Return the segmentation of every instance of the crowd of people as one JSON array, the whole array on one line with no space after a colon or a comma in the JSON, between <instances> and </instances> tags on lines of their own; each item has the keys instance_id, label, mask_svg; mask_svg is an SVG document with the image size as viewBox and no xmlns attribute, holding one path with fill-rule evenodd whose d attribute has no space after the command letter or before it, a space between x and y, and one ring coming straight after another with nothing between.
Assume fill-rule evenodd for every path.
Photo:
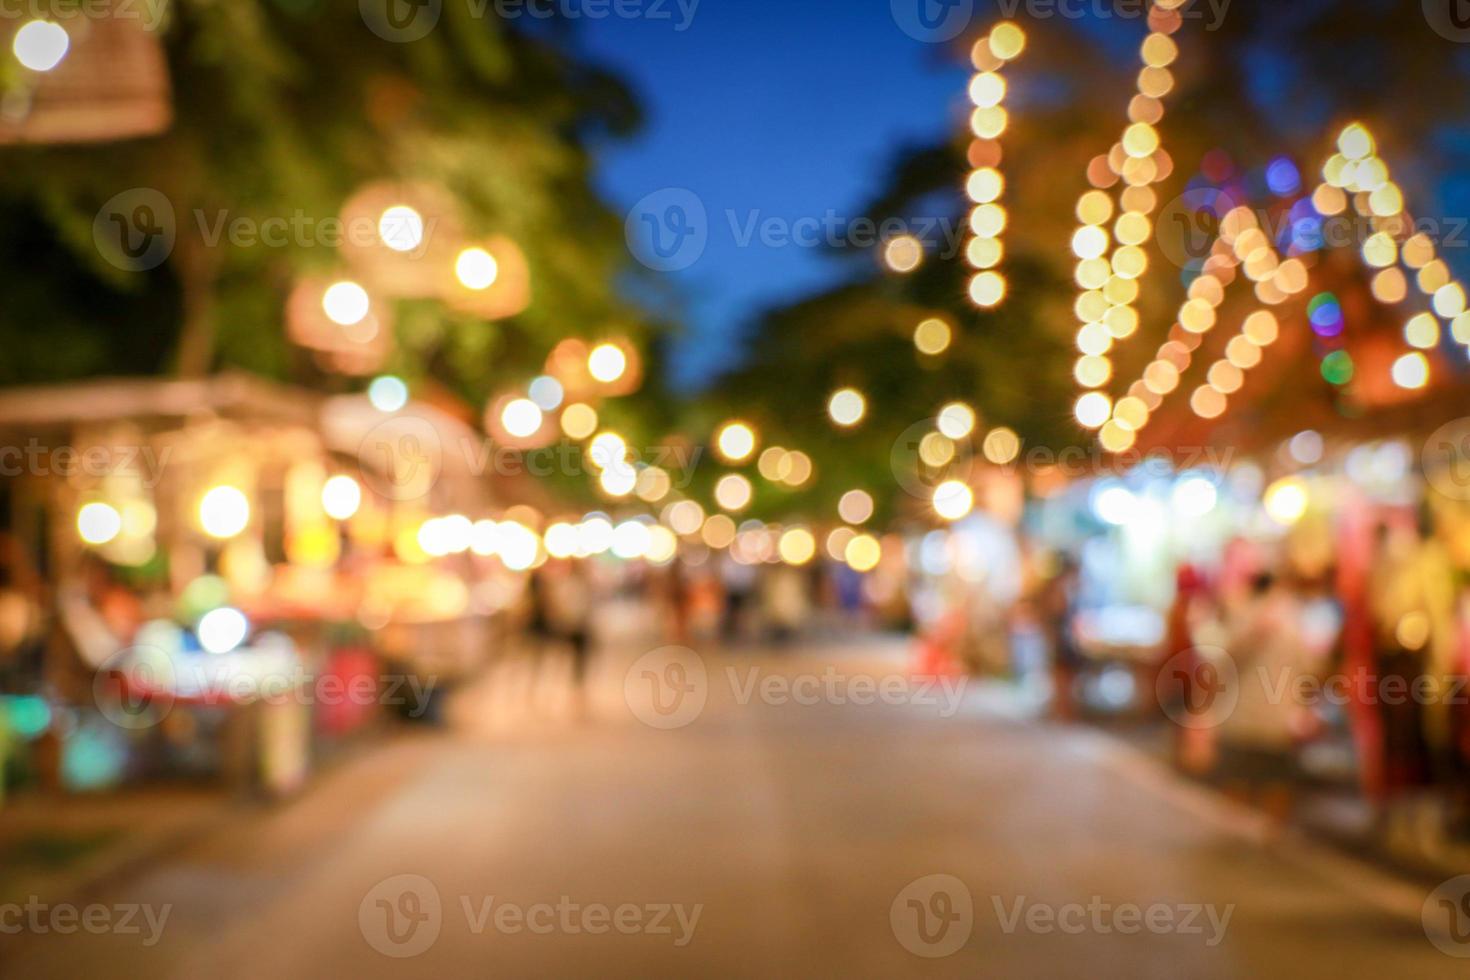
<instances>
[{"instance_id":1,"label":"crowd of people","mask_svg":"<svg viewBox=\"0 0 1470 980\"><path fill-rule=\"evenodd\" d=\"M1214 564L1178 563L1173 598L1163 616L1162 642L1142 656L1139 702L1173 723L1173 758L1181 769L1219 781L1228 791L1286 819L1304 785L1323 784L1354 787L1389 833L1466 835L1470 822L1470 582L1458 569L1447 543L1454 530L1425 508L1381 515L1353 541L1338 540L1326 549L1309 543L1232 539ZM1086 574L1076 561L1063 557L1037 588L1030 604L1047 640L1054 677L1053 714L1063 720L1080 715L1079 679L1099 666L1081 624L1086 608Z\"/></svg>"}]
</instances>

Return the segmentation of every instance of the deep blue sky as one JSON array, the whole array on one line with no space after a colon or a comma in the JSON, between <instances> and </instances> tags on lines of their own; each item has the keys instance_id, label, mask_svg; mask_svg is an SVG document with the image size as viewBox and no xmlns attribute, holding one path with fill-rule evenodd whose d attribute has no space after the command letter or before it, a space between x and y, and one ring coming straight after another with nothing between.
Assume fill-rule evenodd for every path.
<instances>
[{"instance_id":1,"label":"deep blue sky","mask_svg":"<svg viewBox=\"0 0 1470 980\"><path fill-rule=\"evenodd\" d=\"M677 347L673 381L685 385L700 383L739 355L739 327L767 305L790 299L843 278L850 267L814 248L741 246L730 227L729 210L741 224L758 212L762 218L820 218L830 209L849 218L882 186L887 167L903 142L929 142L964 124L966 65L950 48L915 40L898 27L885 0L702 0L684 32L674 30L682 17L674 0L666 0L672 20L610 18L580 24L579 45L588 55L620 72L634 88L649 118L639 138L600 150L600 189L620 211L665 186L689 188L703 201L709 216L709 241L703 256L687 270L667 273L689 304L684 310L691 332Z\"/></svg>"}]
</instances>

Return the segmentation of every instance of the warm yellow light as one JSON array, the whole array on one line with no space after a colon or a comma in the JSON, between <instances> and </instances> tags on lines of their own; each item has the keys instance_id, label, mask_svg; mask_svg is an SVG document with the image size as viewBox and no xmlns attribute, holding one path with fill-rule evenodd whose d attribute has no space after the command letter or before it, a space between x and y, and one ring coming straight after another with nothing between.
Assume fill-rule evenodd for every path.
<instances>
[{"instance_id":1,"label":"warm yellow light","mask_svg":"<svg viewBox=\"0 0 1470 980\"><path fill-rule=\"evenodd\" d=\"M68 32L59 24L37 18L26 23L15 33L12 45L12 52L21 65L28 69L39 72L46 72L55 68L67 55L70 43Z\"/></svg>"},{"instance_id":2,"label":"warm yellow light","mask_svg":"<svg viewBox=\"0 0 1470 980\"><path fill-rule=\"evenodd\" d=\"M717 481L714 492L715 500L720 507L728 511L737 512L746 508L751 502L753 491L750 481L740 474L727 474Z\"/></svg>"},{"instance_id":3,"label":"warm yellow light","mask_svg":"<svg viewBox=\"0 0 1470 980\"><path fill-rule=\"evenodd\" d=\"M397 252L411 252L422 244L424 236L424 224L422 216L413 208L406 205L395 205L384 210L380 216L378 224L378 231L381 241L390 249Z\"/></svg>"},{"instance_id":4,"label":"warm yellow light","mask_svg":"<svg viewBox=\"0 0 1470 980\"><path fill-rule=\"evenodd\" d=\"M1148 365L1143 374L1143 379L1146 387L1152 392L1158 395L1167 395L1176 389L1180 380L1178 368L1172 363L1162 360L1156 360Z\"/></svg>"},{"instance_id":5,"label":"warm yellow light","mask_svg":"<svg viewBox=\"0 0 1470 980\"><path fill-rule=\"evenodd\" d=\"M623 376L627 367L627 357L619 345L612 343L602 343L593 348L588 357L588 371L595 380L604 383L615 382Z\"/></svg>"},{"instance_id":6,"label":"warm yellow light","mask_svg":"<svg viewBox=\"0 0 1470 980\"><path fill-rule=\"evenodd\" d=\"M877 539L868 534L858 534L849 541L844 551L844 557L848 565L855 571L862 573L870 571L879 564L882 554L881 546Z\"/></svg>"},{"instance_id":7,"label":"warm yellow light","mask_svg":"<svg viewBox=\"0 0 1470 980\"><path fill-rule=\"evenodd\" d=\"M515 521L504 521L498 527L499 543L498 554L503 564L512 571L524 571L536 564L541 552L541 540L533 530Z\"/></svg>"},{"instance_id":8,"label":"warm yellow light","mask_svg":"<svg viewBox=\"0 0 1470 980\"><path fill-rule=\"evenodd\" d=\"M1179 323L1187 330L1193 333L1202 333L1212 329L1216 322L1217 318L1216 308L1204 300L1195 298L1187 301L1181 306L1179 314Z\"/></svg>"},{"instance_id":9,"label":"warm yellow light","mask_svg":"<svg viewBox=\"0 0 1470 980\"><path fill-rule=\"evenodd\" d=\"M989 269L999 264L1004 255L1004 247L998 239L986 237L971 238L966 247L966 260L973 267L979 269Z\"/></svg>"},{"instance_id":10,"label":"warm yellow light","mask_svg":"<svg viewBox=\"0 0 1470 980\"><path fill-rule=\"evenodd\" d=\"M972 201L982 204L992 202L1001 196L1004 186L1003 178L999 171L990 167L983 167L972 172L967 181L967 192Z\"/></svg>"},{"instance_id":11,"label":"warm yellow light","mask_svg":"<svg viewBox=\"0 0 1470 980\"><path fill-rule=\"evenodd\" d=\"M1466 293L1460 284L1452 282L1440 287L1433 295L1432 304L1435 312L1446 319L1451 319L1466 311Z\"/></svg>"},{"instance_id":12,"label":"warm yellow light","mask_svg":"<svg viewBox=\"0 0 1470 980\"><path fill-rule=\"evenodd\" d=\"M546 527L543 536L543 545L550 558L565 559L574 556L578 549L578 536L576 526L563 522L558 522Z\"/></svg>"},{"instance_id":13,"label":"warm yellow light","mask_svg":"<svg viewBox=\"0 0 1470 980\"><path fill-rule=\"evenodd\" d=\"M1207 373L1207 381L1209 385L1222 393L1227 395L1235 393L1242 387L1244 380L1243 370L1226 360L1220 360L1211 365Z\"/></svg>"},{"instance_id":14,"label":"warm yellow light","mask_svg":"<svg viewBox=\"0 0 1470 980\"><path fill-rule=\"evenodd\" d=\"M122 518L120 513L108 503L94 502L83 505L79 510L76 519L76 525L81 541L91 545L103 545L115 539L122 532Z\"/></svg>"},{"instance_id":15,"label":"warm yellow light","mask_svg":"<svg viewBox=\"0 0 1470 980\"><path fill-rule=\"evenodd\" d=\"M928 318L919 323L914 334L914 344L921 353L928 355L937 355L945 351L951 343L952 331L947 323L937 318Z\"/></svg>"},{"instance_id":16,"label":"warm yellow light","mask_svg":"<svg viewBox=\"0 0 1470 980\"><path fill-rule=\"evenodd\" d=\"M678 550L678 540L672 531L660 525L655 525L648 528L648 542L643 556L646 561L656 565L663 565L673 560Z\"/></svg>"},{"instance_id":17,"label":"warm yellow light","mask_svg":"<svg viewBox=\"0 0 1470 980\"><path fill-rule=\"evenodd\" d=\"M800 451L792 451L787 457L788 472L784 479L788 486L799 487L806 483L811 477L814 471L814 467L810 457Z\"/></svg>"},{"instance_id":18,"label":"warm yellow light","mask_svg":"<svg viewBox=\"0 0 1470 980\"><path fill-rule=\"evenodd\" d=\"M1252 343L1262 347L1267 346L1274 342L1279 334L1279 325L1274 315L1268 311L1260 310L1249 315L1243 325L1242 332Z\"/></svg>"},{"instance_id":19,"label":"warm yellow light","mask_svg":"<svg viewBox=\"0 0 1470 980\"><path fill-rule=\"evenodd\" d=\"M1149 410L1147 404L1139 397L1130 395L1122 398L1114 405L1113 418L1119 425L1136 432L1144 428L1149 418Z\"/></svg>"},{"instance_id":20,"label":"warm yellow light","mask_svg":"<svg viewBox=\"0 0 1470 980\"><path fill-rule=\"evenodd\" d=\"M1407 294L1407 281L1402 271L1396 267L1383 269L1373 276L1370 287L1372 293L1375 299L1384 304L1395 304L1405 299Z\"/></svg>"},{"instance_id":21,"label":"warm yellow light","mask_svg":"<svg viewBox=\"0 0 1470 980\"><path fill-rule=\"evenodd\" d=\"M1207 386L1201 386L1192 393L1190 402L1192 410L1201 418L1210 419L1216 418L1223 414L1228 406L1226 396L1215 388Z\"/></svg>"},{"instance_id":22,"label":"warm yellow light","mask_svg":"<svg viewBox=\"0 0 1470 980\"><path fill-rule=\"evenodd\" d=\"M1079 199L1076 211L1077 219L1085 225L1102 225L1110 218L1113 212L1113 201L1109 194L1100 190L1090 190L1083 194Z\"/></svg>"},{"instance_id":23,"label":"warm yellow light","mask_svg":"<svg viewBox=\"0 0 1470 980\"><path fill-rule=\"evenodd\" d=\"M918 449L919 458L925 465L937 468L947 464L955 457L955 444L939 432L931 432L926 434L921 438Z\"/></svg>"},{"instance_id":24,"label":"warm yellow light","mask_svg":"<svg viewBox=\"0 0 1470 980\"><path fill-rule=\"evenodd\" d=\"M1081 386L1091 388L1100 387L1111 378L1112 370L1111 363L1107 357L1090 355L1079 358L1074 369L1074 377Z\"/></svg>"},{"instance_id":25,"label":"warm yellow light","mask_svg":"<svg viewBox=\"0 0 1470 980\"><path fill-rule=\"evenodd\" d=\"M1008 123L1008 114L1004 108L998 105L991 107L980 107L975 109L971 116L971 126L973 134L983 139L994 139L1000 136L1005 130Z\"/></svg>"},{"instance_id":26,"label":"warm yellow light","mask_svg":"<svg viewBox=\"0 0 1470 980\"><path fill-rule=\"evenodd\" d=\"M355 282L341 281L330 285L323 294L322 307L329 319L341 326L352 326L366 318L370 310L370 299L364 288Z\"/></svg>"},{"instance_id":27,"label":"warm yellow light","mask_svg":"<svg viewBox=\"0 0 1470 980\"><path fill-rule=\"evenodd\" d=\"M1226 346L1226 359L1240 370L1248 370L1258 365L1263 358L1262 349L1251 342L1246 336L1236 336Z\"/></svg>"},{"instance_id":28,"label":"warm yellow light","mask_svg":"<svg viewBox=\"0 0 1470 980\"><path fill-rule=\"evenodd\" d=\"M1138 246L1123 246L1113 254L1112 267L1114 273L1125 278L1136 278L1146 271L1148 263L1147 254Z\"/></svg>"},{"instance_id":29,"label":"warm yellow light","mask_svg":"<svg viewBox=\"0 0 1470 980\"><path fill-rule=\"evenodd\" d=\"M628 455L628 448L625 440L619 435L610 431L604 431L593 438L588 447L588 458L595 467L605 469L626 462Z\"/></svg>"},{"instance_id":30,"label":"warm yellow light","mask_svg":"<svg viewBox=\"0 0 1470 980\"><path fill-rule=\"evenodd\" d=\"M1131 429L1122 425L1117 420L1109 420L1099 431L1099 443L1107 451L1113 453L1120 453L1132 448L1136 441L1138 435Z\"/></svg>"},{"instance_id":31,"label":"warm yellow light","mask_svg":"<svg viewBox=\"0 0 1470 980\"><path fill-rule=\"evenodd\" d=\"M507 433L516 438L526 438L537 432L543 423L543 411L532 401L525 398L517 398L507 403L502 410L501 422Z\"/></svg>"},{"instance_id":32,"label":"warm yellow light","mask_svg":"<svg viewBox=\"0 0 1470 980\"><path fill-rule=\"evenodd\" d=\"M1430 262L1434 260L1435 254L1434 244L1427 234L1420 232L1412 236L1403 243L1401 251L1404 264L1415 270L1421 269Z\"/></svg>"},{"instance_id":33,"label":"warm yellow light","mask_svg":"<svg viewBox=\"0 0 1470 980\"><path fill-rule=\"evenodd\" d=\"M993 72L982 72L974 76L969 87L970 99L975 106L982 108L990 108L999 105L1004 99L1007 87L1004 78Z\"/></svg>"},{"instance_id":34,"label":"warm yellow light","mask_svg":"<svg viewBox=\"0 0 1470 980\"><path fill-rule=\"evenodd\" d=\"M859 525L865 523L872 515L874 511L874 501L868 493L862 490L852 490L845 493L839 500L838 509L839 515L844 522L853 525Z\"/></svg>"},{"instance_id":35,"label":"warm yellow light","mask_svg":"<svg viewBox=\"0 0 1470 980\"><path fill-rule=\"evenodd\" d=\"M1412 390L1425 387L1429 379L1429 364L1427 359L1422 353L1414 352L1400 357L1393 364L1391 374L1394 381L1399 387Z\"/></svg>"},{"instance_id":36,"label":"warm yellow light","mask_svg":"<svg viewBox=\"0 0 1470 980\"><path fill-rule=\"evenodd\" d=\"M705 544L712 548L719 549L728 547L735 537L737 529L732 519L725 514L716 514L710 516L705 522L701 531L701 537Z\"/></svg>"},{"instance_id":37,"label":"warm yellow light","mask_svg":"<svg viewBox=\"0 0 1470 980\"><path fill-rule=\"evenodd\" d=\"M697 533L704 524L705 516L703 509L697 502L689 500L682 500L671 505L665 512L665 520L669 527L676 533L682 535L691 535Z\"/></svg>"},{"instance_id":38,"label":"warm yellow light","mask_svg":"<svg viewBox=\"0 0 1470 980\"><path fill-rule=\"evenodd\" d=\"M1148 123L1139 122L1131 124L1125 131L1123 137L1123 144L1125 151L1130 157L1143 158L1151 156L1159 147L1159 137L1157 131Z\"/></svg>"},{"instance_id":39,"label":"warm yellow light","mask_svg":"<svg viewBox=\"0 0 1470 980\"><path fill-rule=\"evenodd\" d=\"M778 552L782 560L791 565L798 566L806 564L815 556L816 546L815 536L804 527L793 527L783 532L779 540Z\"/></svg>"},{"instance_id":40,"label":"warm yellow light","mask_svg":"<svg viewBox=\"0 0 1470 980\"><path fill-rule=\"evenodd\" d=\"M971 512L974 502L973 491L961 480L950 480L937 485L932 498L932 505L937 515L946 520L953 521L962 518Z\"/></svg>"},{"instance_id":41,"label":"warm yellow light","mask_svg":"<svg viewBox=\"0 0 1470 980\"><path fill-rule=\"evenodd\" d=\"M1021 450L1021 442L1017 433L1006 427L998 427L987 434L982 445L982 450L987 460L996 465L1006 465L1015 460Z\"/></svg>"},{"instance_id":42,"label":"warm yellow light","mask_svg":"<svg viewBox=\"0 0 1470 980\"><path fill-rule=\"evenodd\" d=\"M222 485L210 489L200 500L198 514L201 527L212 537L223 539L234 537L245 529L250 520L250 504L244 492L234 486Z\"/></svg>"},{"instance_id":43,"label":"warm yellow light","mask_svg":"<svg viewBox=\"0 0 1470 980\"><path fill-rule=\"evenodd\" d=\"M1387 233L1377 232L1370 236L1364 243L1362 247L1363 259L1370 267L1383 268L1394 264L1397 259L1397 244Z\"/></svg>"},{"instance_id":44,"label":"warm yellow light","mask_svg":"<svg viewBox=\"0 0 1470 980\"><path fill-rule=\"evenodd\" d=\"M979 206L973 209L970 218L971 231L978 237L985 238L997 238L1006 227L1008 218L1007 213L1003 207L997 204L992 203Z\"/></svg>"},{"instance_id":45,"label":"warm yellow light","mask_svg":"<svg viewBox=\"0 0 1470 980\"><path fill-rule=\"evenodd\" d=\"M1462 344L1470 345L1470 311L1455 317L1451 324L1452 334L1456 341Z\"/></svg>"},{"instance_id":46,"label":"warm yellow light","mask_svg":"<svg viewBox=\"0 0 1470 980\"><path fill-rule=\"evenodd\" d=\"M655 503L666 497L672 488L672 480L667 471L657 466L648 466L638 472L635 487L635 493L642 500L649 503Z\"/></svg>"},{"instance_id":47,"label":"warm yellow light","mask_svg":"<svg viewBox=\"0 0 1470 980\"><path fill-rule=\"evenodd\" d=\"M1172 63L1178 56L1178 49L1176 44L1168 35L1161 33L1150 33L1141 46L1141 56L1144 63L1150 67L1163 68Z\"/></svg>"},{"instance_id":48,"label":"warm yellow light","mask_svg":"<svg viewBox=\"0 0 1470 980\"><path fill-rule=\"evenodd\" d=\"M866 401L862 394L851 388L844 388L832 393L828 403L828 412L831 419L840 426L849 427L857 425L863 418L866 413Z\"/></svg>"},{"instance_id":49,"label":"warm yellow light","mask_svg":"<svg viewBox=\"0 0 1470 980\"><path fill-rule=\"evenodd\" d=\"M1296 477L1287 477L1270 484L1264 495L1264 506L1269 517L1276 523L1284 526L1294 524L1300 520L1306 512L1309 504L1309 495L1307 486L1304 481Z\"/></svg>"},{"instance_id":50,"label":"warm yellow light","mask_svg":"<svg viewBox=\"0 0 1470 980\"><path fill-rule=\"evenodd\" d=\"M1109 244L1109 236L1107 231L1097 225L1084 225L1075 232L1072 239L1072 249L1077 258L1092 259L1101 256L1106 250Z\"/></svg>"},{"instance_id":51,"label":"warm yellow light","mask_svg":"<svg viewBox=\"0 0 1470 980\"><path fill-rule=\"evenodd\" d=\"M601 489L610 496L617 498L625 497L633 493L637 484L637 474L635 468L623 460L619 460L601 471L598 478Z\"/></svg>"},{"instance_id":52,"label":"warm yellow light","mask_svg":"<svg viewBox=\"0 0 1470 980\"><path fill-rule=\"evenodd\" d=\"M762 477L772 482L783 482L790 474L791 464L788 452L781 446L771 446L761 452L757 465L758 471Z\"/></svg>"},{"instance_id":53,"label":"warm yellow light","mask_svg":"<svg viewBox=\"0 0 1470 980\"><path fill-rule=\"evenodd\" d=\"M1091 356L1100 356L1106 354L1111 348L1113 339L1102 323L1090 323L1083 326L1078 332L1076 340L1078 349L1084 354Z\"/></svg>"},{"instance_id":54,"label":"warm yellow light","mask_svg":"<svg viewBox=\"0 0 1470 980\"><path fill-rule=\"evenodd\" d=\"M959 440L968 436L974 429L976 422L976 413L972 408L961 402L952 402L941 408L937 418L937 429L951 440Z\"/></svg>"},{"instance_id":55,"label":"warm yellow light","mask_svg":"<svg viewBox=\"0 0 1470 980\"><path fill-rule=\"evenodd\" d=\"M1425 313L1420 313L1411 318L1404 327L1404 338L1411 346L1422 349L1432 349L1438 344L1440 337L1440 328L1438 320L1431 314Z\"/></svg>"},{"instance_id":56,"label":"warm yellow light","mask_svg":"<svg viewBox=\"0 0 1470 980\"><path fill-rule=\"evenodd\" d=\"M1338 139L1338 146L1343 155L1350 160L1359 160L1369 157L1375 150L1374 140L1365 127L1359 123L1353 123L1345 128L1341 133Z\"/></svg>"},{"instance_id":57,"label":"warm yellow light","mask_svg":"<svg viewBox=\"0 0 1470 980\"><path fill-rule=\"evenodd\" d=\"M584 439L591 435L597 428L599 421L597 413L591 406L583 403L574 403L567 406L563 411L561 417L561 427L563 432L572 439Z\"/></svg>"},{"instance_id":58,"label":"warm yellow light","mask_svg":"<svg viewBox=\"0 0 1470 980\"><path fill-rule=\"evenodd\" d=\"M321 493L322 508L328 516L338 521L347 520L356 514L360 507L362 497L360 485L352 477L345 475L337 475L330 478L324 483Z\"/></svg>"},{"instance_id":59,"label":"warm yellow light","mask_svg":"<svg viewBox=\"0 0 1470 980\"><path fill-rule=\"evenodd\" d=\"M1130 306L1122 305L1110 308L1104 316L1104 326L1111 337L1117 339L1125 339L1131 336L1137 331L1140 321L1139 315L1135 309ZM1121 282L1130 282L1130 280L1113 280Z\"/></svg>"},{"instance_id":60,"label":"warm yellow light","mask_svg":"<svg viewBox=\"0 0 1470 980\"><path fill-rule=\"evenodd\" d=\"M1074 416L1080 425L1090 429L1098 429L1111 417L1112 403L1106 394L1096 391L1091 391L1081 396L1074 405Z\"/></svg>"},{"instance_id":61,"label":"warm yellow light","mask_svg":"<svg viewBox=\"0 0 1470 980\"><path fill-rule=\"evenodd\" d=\"M729 422L719 429L716 438L716 448L722 458L729 462L736 463L744 461L750 457L755 450L756 438L751 427L741 422Z\"/></svg>"},{"instance_id":62,"label":"warm yellow light","mask_svg":"<svg viewBox=\"0 0 1470 980\"><path fill-rule=\"evenodd\" d=\"M978 307L989 308L996 306L1004 299L1007 289L1005 277L994 271L984 271L971 278L969 289L971 299Z\"/></svg>"},{"instance_id":63,"label":"warm yellow light","mask_svg":"<svg viewBox=\"0 0 1470 980\"><path fill-rule=\"evenodd\" d=\"M911 272L919 266L923 257L923 247L921 242L912 235L901 235L890 240L886 245L884 251L884 260L888 268L896 272L905 273Z\"/></svg>"},{"instance_id":64,"label":"warm yellow light","mask_svg":"<svg viewBox=\"0 0 1470 980\"><path fill-rule=\"evenodd\" d=\"M458 254L455 264L455 273L460 283L470 290L479 291L486 289L494 283L498 277L498 263L488 251L479 247L471 247L463 250Z\"/></svg>"},{"instance_id":65,"label":"warm yellow light","mask_svg":"<svg viewBox=\"0 0 1470 980\"><path fill-rule=\"evenodd\" d=\"M1347 198L1343 191L1329 183L1323 183L1317 187L1312 196L1313 207L1321 214L1325 216L1332 216L1342 213L1347 205Z\"/></svg>"},{"instance_id":66,"label":"warm yellow light","mask_svg":"<svg viewBox=\"0 0 1470 980\"><path fill-rule=\"evenodd\" d=\"M988 43L990 51L995 57L1003 61L1012 60L1021 54L1026 44L1026 36L1022 28L1009 20L996 24L989 36Z\"/></svg>"}]
</instances>

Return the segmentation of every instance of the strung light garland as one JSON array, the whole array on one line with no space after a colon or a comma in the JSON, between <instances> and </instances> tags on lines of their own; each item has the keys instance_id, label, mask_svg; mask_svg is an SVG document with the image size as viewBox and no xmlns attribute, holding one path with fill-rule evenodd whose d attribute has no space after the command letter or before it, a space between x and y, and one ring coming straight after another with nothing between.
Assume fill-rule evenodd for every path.
<instances>
[{"instance_id":1,"label":"strung light garland","mask_svg":"<svg viewBox=\"0 0 1470 980\"><path fill-rule=\"evenodd\" d=\"M1088 176L1094 187L1079 198L1072 248L1077 257L1076 280L1081 291L1074 310L1080 322L1075 378L1084 391L1073 408L1078 423L1097 431L1102 448L1118 453L1131 448L1166 394L1176 389L1204 335L1215 326L1226 289L1243 270L1263 307L1251 313L1191 397L1191 407L1200 418L1218 418L1280 330L1275 315L1268 310L1306 289L1310 271L1299 257L1283 259L1248 207L1235 207L1222 216L1218 234L1189 289L1170 334L1141 376L1116 403L1101 389L1112 379L1111 347L1138 331L1138 280L1149 264L1142 245L1154 235L1149 215L1158 200L1151 186L1173 170L1155 127L1164 114L1161 99L1174 85L1169 67L1179 54L1171 35L1180 27L1179 0L1156 0L1149 16L1151 32L1142 44L1138 91L1129 106L1130 123L1119 142L1089 165ZM1363 260L1380 271L1374 279L1375 297L1401 300L1406 291L1403 274L1391 266L1399 259L1418 272L1417 283L1462 343L1470 345L1470 320L1464 289L1452 280L1426 235L1407 235L1411 223L1404 217L1402 192L1391 180L1366 128L1355 122L1340 133L1337 152L1322 170L1327 181L1311 198L1323 217L1344 211L1351 191L1354 210L1371 221L1375 233L1363 244ZM1428 380L1428 360L1417 350L1395 361L1392 378L1403 388L1422 387ZM1439 343L1439 322L1421 313L1407 323L1404 336L1413 347L1430 348ZM1126 185L1117 198L1118 217L1110 232L1105 226L1116 210L1110 188L1121 180Z\"/></svg>"},{"instance_id":2,"label":"strung light garland","mask_svg":"<svg viewBox=\"0 0 1470 980\"><path fill-rule=\"evenodd\" d=\"M969 281L969 298L980 308L993 308L1003 300L1007 291L1007 280L997 269L1003 256L1003 247L1000 237L1007 223L1007 211L998 203L1004 190L1004 178L999 168L1002 154L998 139L1008 124L1008 115L1003 105L1008 87L1000 70L1024 50L1027 38L1021 28L1013 22L1003 20L972 48L972 62L977 72L970 81L969 96L974 107L971 116L971 129L975 137L970 145L968 159L972 169L966 181L966 192L974 205L969 217L970 238L966 248L966 260L976 272Z\"/></svg>"},{"instance_id":3,"label":"strung light garland","mask_svg":"<svg viewBox=\"0 0 1470 980\"><path fill-rule=\"evenodd\" d=\"M1137 78L1137 92L1128 105L1129 125L1108 153L1093 160L1087 170L1092 189L1080 196L1076 211L1079 224L1071 243L1078 261L1074 278L1081 291L1074 308L1081 325L1076 338L1081 355L1073 368L1076 380L1086 391L1077 401L1073 413L1082 425L1099 430L1104 447L1117 452L1133 445L1132 421L1146 422L1149 407L1138 395L1123 399L1123 420L1118 422L1112 400L1101 389L1112 379L1112 364L1107 355L1115 342L1134 335L1140 320L1134 305L1139 293L1138 278L1148 269L1147 255L1141 247L1154 233L1150 215L1158 201L1152 185L1172 173L1173 161L1162 147L1156 126L1164 115L1162 99L1175 85L1170 66L1180 54L1171 36L1183 24L1178 9L1185 0L1156 0L1149 14L1150 32L1141 46L1142 69ZM1109 190L1121 180L1124 186L1115 199Z\"/></svg>"}]
</instances>

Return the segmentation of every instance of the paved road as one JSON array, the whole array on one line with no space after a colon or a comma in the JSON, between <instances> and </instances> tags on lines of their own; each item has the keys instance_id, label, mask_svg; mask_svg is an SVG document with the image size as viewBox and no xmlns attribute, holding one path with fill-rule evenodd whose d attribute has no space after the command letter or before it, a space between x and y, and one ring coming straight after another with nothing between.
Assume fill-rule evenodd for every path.
<instances>
[{"instance_id":1,"label":"paved road","mask_svg":"<svg viewBox=\"0 0 1470 980\"><path fill-rule=\"evenodd\" d=\"M98 902L173 906L155 945L136 935L27 936L1 974L26 977L623 976L961 976L1228 977L1463 976L1470 966L1433 948L1418 919L1425 895L1290 842L1262 842L1259 825L1097 733L1029 722L997 688L970 685L956 703L944 689L900 688L901 650L868 647L666 662L607 662L583 721L561 720L553 674L541 674L535 718L516 708L530 688L513 670L461 698L454 732L403 739L332 771L301 802L271 811L248 813ZM625 678L638 712L668 729L641 723L625 702Z\"/></svg>"}]
</instances>

